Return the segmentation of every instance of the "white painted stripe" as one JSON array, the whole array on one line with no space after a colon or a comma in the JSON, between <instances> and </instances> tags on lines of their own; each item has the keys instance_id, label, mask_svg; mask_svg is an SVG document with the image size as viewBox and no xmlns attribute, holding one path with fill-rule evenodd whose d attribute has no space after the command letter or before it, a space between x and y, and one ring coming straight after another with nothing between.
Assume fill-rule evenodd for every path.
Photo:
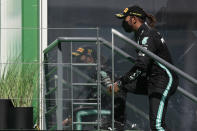
<instances>
[{"instance_id":1,"label":"white painted stripe","mask_svg":"<svg viewBox=\"0 0 197 131\"><path fill-rule=\"evenodd\" d=\"M165 131L161 126L161 121L163 112L163 108L164 108L166 98L171 87L173 79L171 74L169 70L164 66L162 64L158 63L160 67L164 69L168 75L169 79L169 81L167 87L164 92L162 97L160 103L157 115L156 123L156 127L158 131Z\"/></svg>"},{"instance_id":2,"label":"white painted stripe","mask_svg":"<svg viewBox=\"0 0 197 131\"><path fill-rule=\"evenodd\" d=\"M44 95L44 82L43 65L44 56L43 54L43 50L47 48L47 44L48 38L47 33L48 35L47 31L48 32L47 30L48 26L48 0L40 0L40 4L39 2L40 8L40 13L39 11L40 17L40 115L39 113L40 121L40 129L42 130L46 130L45 127L46 127L45 122L45 117L44 112L45 114L44 110L45 108L44 105L45 107L44 100L45 102Z\"/></svg>"}]
</instances>

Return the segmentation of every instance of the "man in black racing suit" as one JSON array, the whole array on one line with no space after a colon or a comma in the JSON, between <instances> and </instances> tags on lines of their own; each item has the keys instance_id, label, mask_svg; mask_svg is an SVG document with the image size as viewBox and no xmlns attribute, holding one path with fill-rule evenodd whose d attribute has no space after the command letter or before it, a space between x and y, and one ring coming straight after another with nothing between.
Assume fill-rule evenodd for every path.
<instances>
[{"instance_id":1,"label":"man in black racing suit","mask_svg":"<svg viewBox=\"0 0 197 131\"><path fill-rule=\"evenodd\" d=\"M136 94L140 94L147 95L149 99L149 112L150 124L151 130L156 131L164 131L168 130L165 121L165 117L168 103L170 96L174 94L177 88L178 84L178 78L176 74L171 70L166 67L160 63L152 59L141 51L137 51L138 54L137 59L134 65L130 70L130 71L123 76L117 81L115 82L114 87L114 91L115 93L126 88L127 87L128 91ZM136 38L136 42L143 47L148 50L170 63L172 63L171 57L164 39L159 32L153 29L154 23L156 22L155 18L151 15L147 14L143 9L138 6L134 6L124 9L124 13L116 14L117 17L123 19L122 26L126 32L130 32L134 31ZM131 86L125 86L135 81L137 80L136 89Z\"/></svg>"}]
</instances>

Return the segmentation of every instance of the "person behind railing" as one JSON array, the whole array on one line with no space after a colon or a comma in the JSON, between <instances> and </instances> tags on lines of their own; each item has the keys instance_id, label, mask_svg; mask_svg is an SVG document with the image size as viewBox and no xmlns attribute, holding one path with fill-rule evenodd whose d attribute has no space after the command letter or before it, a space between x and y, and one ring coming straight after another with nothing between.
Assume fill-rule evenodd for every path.
<instances>
[{"instance_id":1,"label":"person behind railing","mask_svg":"<svg viewBox=\"0 0 197 131\"><path fill-rule=\"evenodd\" d=\"M149 110L150 126L152 131L160 131L169 130L166 125L165 118L169 99L175 92L177 88L178 84L178 78L176 74L160 63L152 59L143 52L138 50L137 53L137 59L134 65L129 72L124 75L118 80L114 84L114 92L116 93L121 90L125 90L125 88L130 92L137 94L147 95L149 100ZM135 5L124 9L123 13L117 14L116 13L116 17L122 19L122 26L126 32L135 32L136 43L160 57L170 63L172 63L171 57L164 39L158 31L154 27L156 21L155 17L145 12L141 7ZM136 81L137 80L139 85L134 88L130 86L124 86ZM110 86L109 89L110 93L112 90L112 86ZM142 77L142 73L146 75Z\"/></svg>"},{"instance_id":2,"label":"person behind railing","mask_svg":"<svg viewBox=\"0 0 197 131\"><path fill-rule=\"evenodd\" d=\"M101 70L99 73L101 77L101 82L102 86L101 91L102 91L101 96L101 109L103 110L107 110L111 111L112 107L112 102L111 95L108 93L107 86L111 84L111 69L104 56L101 55L100 58L101 66ZM91 64L93 63L97 63L97 54L96 50L92 47L88 45L78 47L75 51L72 52L73 57L73 61L77 63L87 63ZM115 122L116 122L115 126L117 126L118 130L122 131L124 127L125 117L125 113L126 95L125 91L121 91L121 92L119 96L121 97L115 97ZM79 92L78 97L86 97L86 99L97 99L97 86L93 87L87 88L83 88L83 92ZM94 82L97 78L97 69L93 66L87 66L89 67L84 67L83 72L87 74ZM101 126L100 128L105 129L111 128L111 114L107 116L109 117L103 117L105 115L102 115L102 121ZM83 110L90 108L98 110L96 106L92 106L92 108L89 104L88 106L83 105L85 106L80 106L82 110L83 107L85 109ZM71 123L72 119L71 118L67 118L63 121L63 125L65 125L69 123ZM95 102L96 104L96 101L90 101L94 103ZM77 112L77 108L73 110L75 111L76 110ZM90 83L92 83L91 80Z\"/></svg>"}]
</instances>

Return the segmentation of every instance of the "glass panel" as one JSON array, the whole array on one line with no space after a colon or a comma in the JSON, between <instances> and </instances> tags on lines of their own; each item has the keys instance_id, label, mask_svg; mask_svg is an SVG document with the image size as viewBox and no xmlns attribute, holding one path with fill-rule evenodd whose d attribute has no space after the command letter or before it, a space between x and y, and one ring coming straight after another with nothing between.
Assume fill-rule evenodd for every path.
<instances>
[{"instance_id":1,"label":"glass panel","mask_svg":"<svg viewBox=\"0 0 197 131\"><path fill-rule=\"evenodd\" d=\"M156 16L157 20L156 28L159 30L164 37L171 53L175 65L195 78L197 78L196 59L195 60L196 52L196 21L197 23L196 15L197 14L195 1L191 0L176 0L172 1L168 0L148 0L150 1L142 0L135 0L131 2L130 0L116 0L116 2L113 0L90 0L77 1L69 0L58 0L58 2L53 0L48 0L48 45L58 37L93 37L97 36L94 29L91 31L87 29L86 31L77 29L64 29L67 28L99 27L99 36L111 42L111 28L116 28L116 29L132 39L134 39L132 34L125 33L121 26L121 20L115 18L114 14L121 12L128 5L132 5L137 4L144 8L144 10ZM121 113L125 112L124 117L123 116L125 130L137 129L146 130L150 130L148 118L148 102L146 96L140 96L129 93L126 95L120 95L126 97L126 101L115 97L115 105L120 103L127 109L122 109L115 111L115 118L120 118ZM192 131L196 129L196 104L187 98L180 95L178 91L169 102L167 117L168 126L173 130L185 130ZM114 63L111 63L111 49L102 44L101 49L101 62L104 66L102 70L106 70L110 78L112 73L112 64L115 64L115 81L132 67L133 63L129 61L117 53L114 54L115 59ZM101 106L104 111L112 107L111 100L111 94L107 94L106 87L104 85L101 92L102 102ZM115 38L115 45L127 53L135 58L136 54L134 49L129 45L123 42L122 40ZM71 46L67 44L62 45L64 69L66 64L71 62L70 53ZM112 127L111 123L111 109L108 113L102 115L102 119L101 128L104 124L104 129ZM180 78L180 86L197 96L195 86ZM85 79L75 74L71 78L69 72L70 69L67 69L67 76L63 72L63 77L70 82L72 78L75 82L85 82ZM73 89L79 94L84 90L89 90L90 86L86 86L74 86ZM49 54L49 58L52 63L57 63L57 52ZM72 113L70 107L66 103L68 109L67 115L62 118L67 119ZM81 129L93 129L93 125L83 125ZM78 67L77 69L88 75L87 69L82 69L82 67ZM115 127L120 130L119 123L115 122ZM73 51L78 47L73 42ZM78 59L73 58L73 62L78 62ZM82 94L82 98L86 98L86 96ZM70 97L71 93L68 93L67 96ZM84 118L84 120L89 120L88 118ZM70 127L64 129L71 129L71 125ZM74 94L75 97L79 96ZM63 43L69 43L68 41ZM127 106L124 106L125 102Z\"/></svg>"},{"instance_id":2,"label":"glass panel","mask_svg":"<svg viewBox=\"0 0 197 131\"><path fill-rule=\"evenodd\" d=\"M75 40L81 37L72 37L68 36L60 38L58 45L50 51L46 52L45 57L47 60L45 64L45 68L47 76L52 79L51 84L46 81L46 88L48 93L50 93L50 90L54 90L50 96L46 99L46 105L48 106L46 112L50 112L50 109L54 109L52 114L46 116L46 121L47 129L56 129L61 128L71 130L71 129L84 130L90 130L97 129L98 113L98 89L97 71L98 67L97 52L97 39L98 39L96 30L94 30L96 36L90 36L95 40L89 41L90 37L84 40L77 41ZM92 122L89 124L84 124L84 122ZM68 38L73 40L67 41L66 39ZM85 29L84 32L88 32L88 29ZM48 99L49 101L50 104L47 104ZM66 33L69 30L65 30ZM90 32L93 30L89 30Z\"/></svg>"}]
</instances>

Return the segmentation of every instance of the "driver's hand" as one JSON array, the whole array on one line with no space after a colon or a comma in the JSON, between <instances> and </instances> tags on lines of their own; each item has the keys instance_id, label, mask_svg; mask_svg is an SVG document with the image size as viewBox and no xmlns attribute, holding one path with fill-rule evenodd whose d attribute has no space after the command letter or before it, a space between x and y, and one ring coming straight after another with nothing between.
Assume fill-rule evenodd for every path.
<instances>
[{"instance_id":1,"label":"driver's hand","mask_svg":"<svg viewBox=\"0 0 197 131\"><path fill-rule=\"evenodd\" d=\"M120 90L116 81L114 84L114 93L116 93ZM112 93L112 84L108 89L109 92Z\"/></svg>"}]
</instances>

